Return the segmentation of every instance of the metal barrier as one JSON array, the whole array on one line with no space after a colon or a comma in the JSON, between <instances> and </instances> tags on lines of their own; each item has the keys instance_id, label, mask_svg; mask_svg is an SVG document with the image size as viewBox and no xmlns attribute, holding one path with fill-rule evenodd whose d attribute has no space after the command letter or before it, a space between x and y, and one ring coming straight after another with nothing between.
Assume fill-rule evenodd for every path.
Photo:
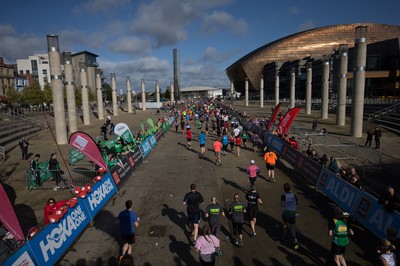
<instances>
[{"instance_id":1,"label":"metal barrier","mask_svg":"<svg viewBox=\"0 0 400 266\"><path fill-rule=\"evenodd\" d=\"M325 146L327 142L328 134L310 133L312 134L306 133L304 134L298 134L298 142L300 146L301 149L306 148L311 144L313 146Z\"/></svg>"},{"instance_id":2,"label":"metal barrier","mask_svg":"<svg viewBox=\"0 0 400 266\"><path fill-rule=\"evenodd\" d=\"M35 171L30 169L26 171L26 182L28 190L33 190L40 189L47 190L54 189L52 190L65 189L72 189L76 186L83 186L91 182L98 173L94 170L90 170L83 168L76 168L69 171L71 176L64 172L59 170L51 171L46 169Z\"/></svg>"}]
</instances>

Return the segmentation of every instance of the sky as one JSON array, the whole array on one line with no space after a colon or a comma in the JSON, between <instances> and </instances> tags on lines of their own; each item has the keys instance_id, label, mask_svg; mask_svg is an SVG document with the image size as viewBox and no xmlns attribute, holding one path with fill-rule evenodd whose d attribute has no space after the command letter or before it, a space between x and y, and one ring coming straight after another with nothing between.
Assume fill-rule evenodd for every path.
<instances>
[{"instance_id":1,"label":"sky","mask_svg":"<svg viewBox=\"0 0 400 266\"><path fill-rule=\"evenodd\" d=\"M13 64L19 59L25 59L30 55L47 52L46 34L54 34L59 36L60 52L69 51L73 53L87 51L98 55L97 61L100 65L106 78L106 82L110 82L110 73L116 73L117 90L126 89L126 76L130 76L133 90L140 91L140 79L145 79L146 91L154 91L157 80L163 92L173 79L173 48L178 49L180 58L180 87L199 86L208 86L220 88L229 88L230 84L225 69L245 55L268 43L291 34L306 30L329 25L367 22L400 25L400 0L338 0L334 1L318 0L305 0L301 1L289 0L110 0L84 0L50 1L14 0L4 2L0 10L0 55L6 63Z\"/></svg>"}]
</instances>

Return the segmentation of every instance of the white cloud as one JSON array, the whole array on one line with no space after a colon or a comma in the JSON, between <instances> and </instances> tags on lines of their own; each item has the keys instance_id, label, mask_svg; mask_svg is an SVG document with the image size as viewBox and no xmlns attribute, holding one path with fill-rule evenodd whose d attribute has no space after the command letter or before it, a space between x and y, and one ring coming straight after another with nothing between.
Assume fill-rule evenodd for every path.
<instances>
[{"instance_id":1,"label":"white cloud","mask_svg":"<svg viewBox=\"0 0 400 266\"><path fill-rule=\"evenodd\" d=\"M207 62L218 63L225 62L234 55L236 55L236 52L230 51L222 52L218 52L216 48L214 47L207 47L203 55L202 60L203 61Z\"/></svg>"},{"instance_id":2,"label":"white cloud","mask_svg":"<svg viewBox=\"0 0 400 266\"><path fill-rule=\"evenodd\" d=\"M34 35L28 34L23 34L18 37L15 33L15 29L11 25L7 24L0 24L0 55L4 58L6 62L15 63L17 59L26 58L30 55L37 53L43 53L47 52L46 36L38 37Z\"/></svg>"},{"instance_id":3,"label":"white cloud","mask_svg":"<svg viewBox=\"0 0 400 266\"><path fill-rule=\"evenodd\" d=\"M298 26L298 30L299 32L307 30L314 28L315 28L315 25L313 21L309 19L310 20L307 20L302 23Z\"/></svg>"},{"instance_id":4,"label":"white cloud","mask_svg":"<svg viewBox=\"0 0 400 266\"><path fill-rule=\"evenodd\" d=\"M109 44L109 48L114 52L128 54L132 55L135 54L143 54L150 51L151 49L151 44L150 40L146 39L142 39L135 37L123 37L114 41Z\"/></svg>"},{"instance_id":5,"label":"white cloud","mask_svg":"<svg viewBox=\"0 0 400 266\"><path fill-rule=\"evenodd\" d=\"M224 30L229 30L233 35L239 36L244 34L248 31L248 26L247 22L243 19L236 19L231 15L225 12L221 11L214 11L210 14L206 14L203 18L202 32L207 33L215 33Z\"/></svg>"}]
</instances>

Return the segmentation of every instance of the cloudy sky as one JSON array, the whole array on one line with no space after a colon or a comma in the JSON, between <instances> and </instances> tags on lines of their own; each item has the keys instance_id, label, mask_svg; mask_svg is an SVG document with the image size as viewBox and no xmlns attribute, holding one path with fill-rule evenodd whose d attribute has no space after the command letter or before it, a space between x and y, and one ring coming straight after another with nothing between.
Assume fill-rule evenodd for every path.
<instances>
[{"instance_id":1,"label":"cloudy sky","mask_svg":"<svg viewBox=\"0 0 400 266\"><path fill-rule=\"evenodd\" d=\"M30 55L47 52L46 34L55 34L59 36L60 50L75 52L86 50L99 55L98 61L109 81L111 71L117 74L118 91L125 84L125 76L130 75L134 89L140 89L140 81L143 77L146 82L146 90L154 90L155 80L159 80L162 91L168 86L173 78L173 68L172 49L178 48L180 56L181 87L200 85L228 88L230 83L224 71L228 66L250 52L265 44L290 34L317 27L338 24L368 22L400 25L400 0L352 0L348 1L306 0L302 1L286 0L275 1L269 0L108 0L82 0L50 1L15 0L3 2L0 11L0 56L8 63L13 63Z\"/></svg>"}]
</instances>

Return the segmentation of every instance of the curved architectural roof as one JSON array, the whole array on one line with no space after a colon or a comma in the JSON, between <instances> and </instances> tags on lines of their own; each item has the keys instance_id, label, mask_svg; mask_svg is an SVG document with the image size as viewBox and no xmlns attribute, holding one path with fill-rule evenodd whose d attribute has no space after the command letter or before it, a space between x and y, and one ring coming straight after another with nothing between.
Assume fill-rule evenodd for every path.
<instances>
[{"instance_id":1,"label":"curved architectural roof","mask_svg":"<svg viewBox=\"0 0 400 266\"><path fill-rule=\"evenodd\" d=\"M364 23L358 23L356 24L345 24L322 27L297 33L277 40L260 47L241 58L226 69L226 73L228 77L234 84L237 91L244 91L244 82L247 77L249 80L249 88L253 90L259 90L262 72L265 65L272 62L281 62L292 61L302 59L308 57L315 58L319 58L325 55L333 54L334 50L338 49L340 44L348 44L348 48L354 47L355 37L355 28L358 26L368 26L367 42L371 43L400 37L400 26L382 24Z\"/></svg>"}]
</instances>

